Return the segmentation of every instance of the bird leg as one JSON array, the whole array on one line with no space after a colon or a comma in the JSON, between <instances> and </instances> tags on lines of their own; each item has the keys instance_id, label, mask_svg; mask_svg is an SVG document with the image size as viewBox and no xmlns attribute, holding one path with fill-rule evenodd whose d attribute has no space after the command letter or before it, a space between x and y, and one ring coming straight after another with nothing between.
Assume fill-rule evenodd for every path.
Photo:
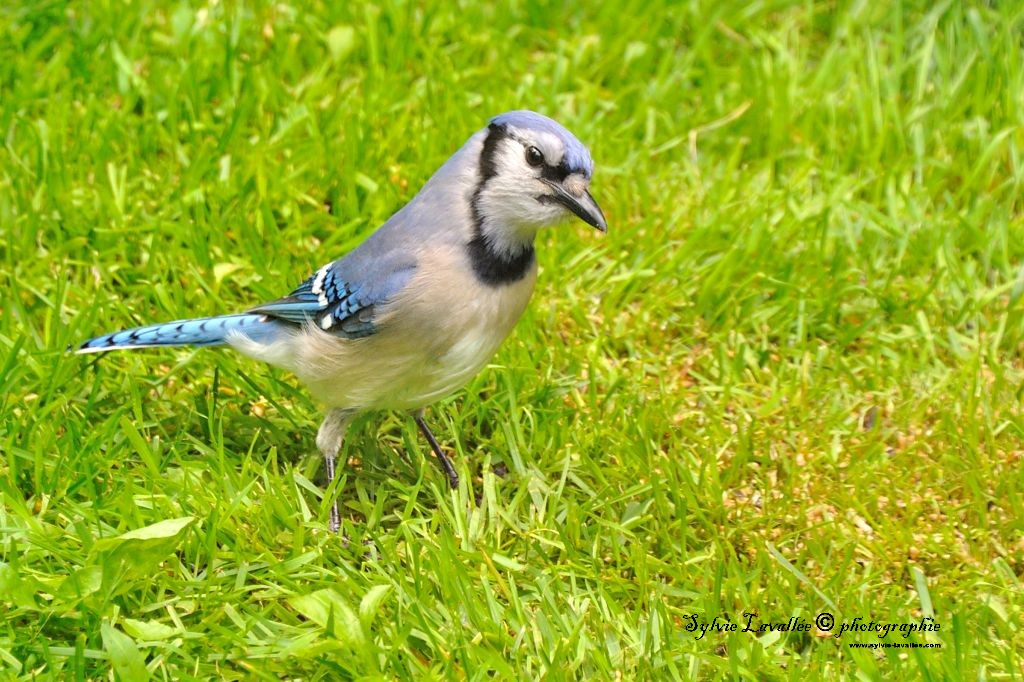
<instances>
[{"instance_id":1,"label":"bird leg","mask_svg":"<svg viewBox=\"0 0 1024 682\"><path fill-rule=\"evenodd\" d=\"M423 418L423 411L419 410L413 414L416 423L427 440L436 456L441 467L448 479L449 484L452 489L457 488L459 483L459 477L450 459L446 456L432 433Z\"/></svg>"},{"instance_id":2,"label":"bird leg","mask_svg":"<svg viewBox=\"0 0 1024 682\"><path fill-rule=\"evenodd\" d=\"M336 459L341 447L345 433L355 414L354 410L335 408L328 412L318 431L316 442L325 460L326 478L326 488L330 487L335 477ZM329 529L336 534L340 528L340 516L336 496L332 501L329 524Z\"/></svg>"}]
</instances>

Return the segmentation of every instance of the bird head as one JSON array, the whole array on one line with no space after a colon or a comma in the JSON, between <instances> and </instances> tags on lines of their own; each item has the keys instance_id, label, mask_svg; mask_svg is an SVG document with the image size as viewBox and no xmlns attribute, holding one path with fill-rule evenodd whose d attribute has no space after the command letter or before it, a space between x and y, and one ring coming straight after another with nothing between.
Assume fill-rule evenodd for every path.
<instances>
[{"instance_id":1,"label":"bird head","mask_svg":"<svg viewBox=\"0 0 1024 682\"><path fill-rule=\"evenodd\" d=\"M604 215L589 191L593 162L587 148L571 133L552 119L530 111L512 111L493 118L486 130L480 155L479 180L473 196L473 212L479 229L492 243L511 242L531 242L538 229L561 222L574 215L603 232L607 230Z\"/></svg>"}]
</instances>

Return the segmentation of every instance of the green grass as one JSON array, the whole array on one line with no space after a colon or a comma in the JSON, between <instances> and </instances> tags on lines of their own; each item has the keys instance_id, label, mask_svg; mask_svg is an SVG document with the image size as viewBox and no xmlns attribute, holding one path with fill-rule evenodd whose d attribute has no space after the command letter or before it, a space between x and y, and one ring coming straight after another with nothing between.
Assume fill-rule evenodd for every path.
<instances>
[{"instance_id":1,"label":"green grass","mask_svg":"<svg viewBox=\"0 0 1024 682\"><path fill-rule=\"evenodd\" d=\"M1024 551L1024 219L1024 7L1020 3L728 2L514 2L501 9L400 4L99 3L9 2L0 11L0 609L0 668L8 678L196 678L679 678L1022 679ZM342 255L413 195L429 174L493 114L524 106L555 116L591 147L598 168L593 188L612 227L604 239L579 223L542 234L540 284L529 311L489 368L430 413L440 439L454 454L465 483L451 494L408 418L390 413L362 419L352 432L340 495L348 544L329 534L314 438L320 410L289 376L222 350L157 350L88 358L63 352L68 345L123 326L244 309L279 295L327 260ZM885 640L942 644L942 649L851 649L875 634L713 632L698 640L686 627L693 619L813 620L819 613L905 624L933 614L940 631Z\"/></svg>"}]
</instances>

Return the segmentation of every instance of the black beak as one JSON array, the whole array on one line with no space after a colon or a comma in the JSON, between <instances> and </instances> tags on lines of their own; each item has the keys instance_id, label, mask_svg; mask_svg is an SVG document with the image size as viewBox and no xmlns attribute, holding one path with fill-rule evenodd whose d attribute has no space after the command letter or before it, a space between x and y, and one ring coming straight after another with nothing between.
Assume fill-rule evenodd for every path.
<instances>
[{"instance_id":1,"label":"black beak","mask_svg":"<svg viewBox=\"0 0 1024 682\"><path fill-rule=\"evenodd\" d=\"M575 197L556 182L545 180L545 184L552 188L554 195L543 196L542 201L560 203L585 222L602 232L607 232L607 224L602 211L588 190L584 191L583 197Z\"/></svg>"}]
</instances>

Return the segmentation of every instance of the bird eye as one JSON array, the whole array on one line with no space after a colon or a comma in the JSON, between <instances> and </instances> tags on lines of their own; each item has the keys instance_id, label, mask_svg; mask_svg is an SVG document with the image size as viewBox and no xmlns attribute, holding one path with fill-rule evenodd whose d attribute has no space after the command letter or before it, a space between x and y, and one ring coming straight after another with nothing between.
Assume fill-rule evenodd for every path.
<instances>
[{"instance_id":1,"label":"bird eye","mask_svg":"<svg viewBox=\"0 0 1024 682\"><path fill-rule=\"evenodd\" d=\"M531 146L526 149L526 161L531 166L540 166L544 161L543 155L535 146Z\"/></svg>"}]
</instances>

